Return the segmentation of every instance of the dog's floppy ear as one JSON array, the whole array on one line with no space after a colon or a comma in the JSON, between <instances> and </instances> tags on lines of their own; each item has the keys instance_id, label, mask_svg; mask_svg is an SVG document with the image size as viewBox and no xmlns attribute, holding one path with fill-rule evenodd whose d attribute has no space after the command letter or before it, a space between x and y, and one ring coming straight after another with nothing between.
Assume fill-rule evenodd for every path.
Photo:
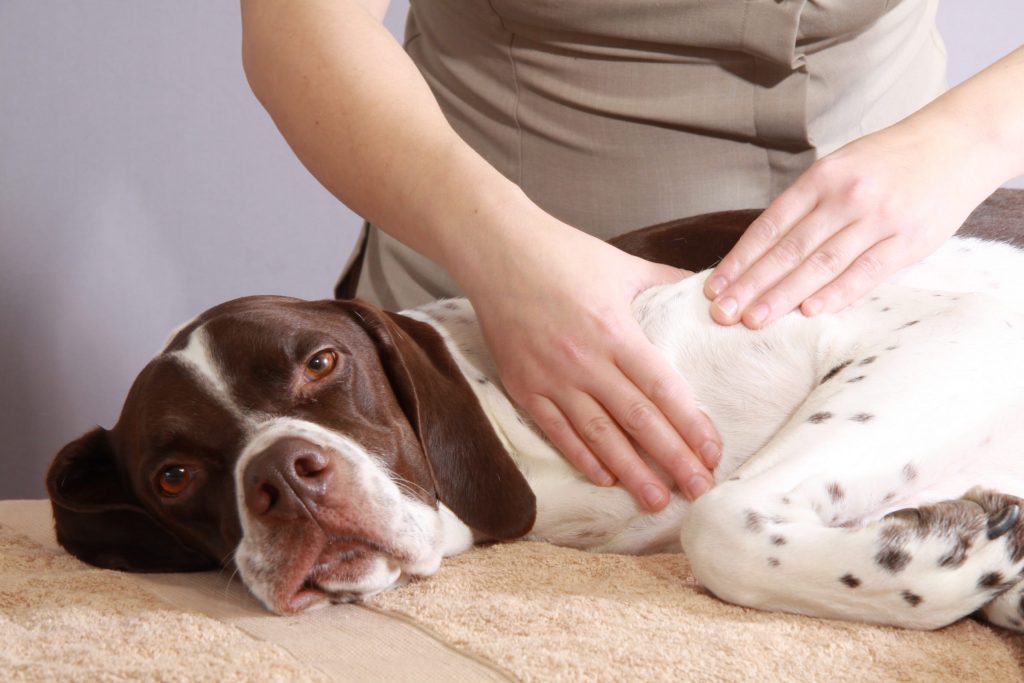
<instances>
[{"instance_id":1,"label":"dog's floppy ear","mask_svg":"<svg viewBox=\"0 0 1024 683\"><path fill-rule=\"evenodd\" d=\"M532 528L537 511L534 494L497 436L476 397L436 330L426 324L401 315L389 313L359 301L347 301L340 304L349 308L377 346L382 364L403 411L418 436L429 464L438 498L470 527L494 539L510 539L524 535Z\"/></svg>"},{"instance_id":2,"label":"dog's floppy ear","mask_svg":"<svg viewBox=\"0 0 1024 683\"><path fill-rule=\"evenodd\" d=\"M99 567L139 572L190 571L213 568L218 563L204 554L184 546L143 508L123 480L115 462L110 432L98 427L63 447L49 468L46 483L52 506L58 542L69 552L84 561Z\"/></svg>"}]
</instances>

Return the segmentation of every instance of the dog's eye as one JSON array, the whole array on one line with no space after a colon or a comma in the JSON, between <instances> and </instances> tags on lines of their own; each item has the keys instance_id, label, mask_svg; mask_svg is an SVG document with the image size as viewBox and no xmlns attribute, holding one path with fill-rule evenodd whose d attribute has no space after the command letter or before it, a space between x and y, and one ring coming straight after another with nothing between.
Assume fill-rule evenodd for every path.
<instances>
[{"instance_id":1,"label":"dog's eye","mask_svg":"<svg viewBox=\"0 0 1024 683\"><path fill-rule=\"evenodd\" d=\"M162 494L168 496L177 496L186 490L190 484L192 479L191 471L182 466L174 465L165 468L160 472L157 482Z\"/></svg>"},{"instance_id":2,"label":"dog's eye","mask_svg":"<svg viewBox=\"0 0 1024 683\"><path fill-rule=\"evenodd\" d=\"M303 375L306 380L310 382L321 379L329 374L335 367L337 363L338 357L336 352L328 349L320 351L311 357L306 364Z\"/></svg>"}]
</instances>

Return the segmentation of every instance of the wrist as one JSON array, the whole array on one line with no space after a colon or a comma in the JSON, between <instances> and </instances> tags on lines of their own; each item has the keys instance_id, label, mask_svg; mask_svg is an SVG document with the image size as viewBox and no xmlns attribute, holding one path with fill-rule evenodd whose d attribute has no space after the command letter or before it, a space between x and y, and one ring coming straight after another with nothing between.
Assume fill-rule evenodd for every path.
<instances>
[{"instance_id":1,"label":"wrist","mask_svg":"<svg viewBox=\"0 0 1024 683\"><path fill-rule=\"evenodd\" d=\"M431 212L432 217L423 233L431 243L423 252L446 270L470 298L500 283L502 287L522 276L523 266L557 248L552 245L585 235L547 213L528 197L523 190L480 159L476 168L471 159L465 177L473 181L457 181L447 200Z\"/></svg>"},{"instance_id":2,"label":"wrist","mask_svg":"<svg viewBox=\"0 0 1024 683\"><path fill-rule=\"evenodd\" d=\"M963 162L968 165L962 175L978 183L984 183L990 192L1008 179L1024 174L1024 87L1024 48L1021 48L944 94L919 112L921 117L938 120L939 135L953 144L960 142L957 150Z\"/></svg>"}]
</instances>

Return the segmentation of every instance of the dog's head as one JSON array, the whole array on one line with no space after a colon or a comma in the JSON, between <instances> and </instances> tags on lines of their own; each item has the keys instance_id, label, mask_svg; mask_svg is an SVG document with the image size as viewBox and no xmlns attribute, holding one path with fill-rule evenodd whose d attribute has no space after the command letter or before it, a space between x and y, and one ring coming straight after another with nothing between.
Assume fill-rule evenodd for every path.
<instances>
[{"instance_id":1,"label":"dog's head","mask_svg":"<svg viewBox=\"0 0 1024 683\"><path fill-rule=\"evenodd\" d=\"M208 569L234 561L248 587L274 612L294 612L320 603L356 598L384 590L405 576L430 575L446 552L469 543L469 529L480 536L503 540L524 535L532 527L536 505L531 490L506 452L436 331L424 324L356 301L309 302L277 297L251 297L216 306L182 328L137 377L113 430L97 428L61 449L46 477L60 543L79 558L99 566L134 571L182 571Z\"/></svg>"}]
</instances>

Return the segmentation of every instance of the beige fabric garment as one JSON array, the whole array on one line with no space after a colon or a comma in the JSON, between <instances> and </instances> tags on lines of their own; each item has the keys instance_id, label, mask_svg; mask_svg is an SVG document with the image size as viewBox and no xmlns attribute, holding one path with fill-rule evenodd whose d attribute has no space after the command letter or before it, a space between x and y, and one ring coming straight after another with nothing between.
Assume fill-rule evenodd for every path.
<instances>
[{"instance_id":1,"label":"beige fabric garment","mask_svg":"<svg viewBox=\"0 0 1024 683\"><path fill-rule=\"evenodd\" d=\"M857 137L897 121L939 94L944 88L945 51L934 24L936 0L717 0L564 0L412 0L405 47L422 72L453 128L478 152L548 212L578 228L605 238L634 228L710 211L764 206L816 158ZM376 229L370 230L357 294L390 309L409 307L459 291L439 268Z\"/></svg>"}]
</instances>

